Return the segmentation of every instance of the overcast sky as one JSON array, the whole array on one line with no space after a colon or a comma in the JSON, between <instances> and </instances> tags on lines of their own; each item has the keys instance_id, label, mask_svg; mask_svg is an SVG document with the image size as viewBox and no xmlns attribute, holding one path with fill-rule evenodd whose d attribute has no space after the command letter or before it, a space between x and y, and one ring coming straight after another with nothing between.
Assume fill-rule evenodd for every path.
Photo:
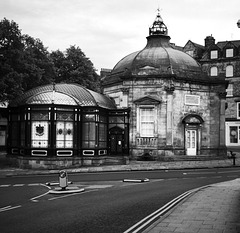
<instances>
[{"instance_id":1,"label":"overcast sky","mask_svg":"<svg viewBox=\"0 0 240 233\"><path fill-rule=\"evenodd\" d=\"M240 16L240 0L0 0L0 19L6 18L15 21L19 26L23 34L27 34L35 38L39 38L48 49L49 52L59 49L63 52L72 45L79 46L84 53L93 63L98 72L103 68L107 68L112 69L117 62L125 56L133 52L143 49L146 44L146 38L148 35L148 29L153 22L157 14L157 8L161 9L160 13L164 22L167 26L171 42L183 47L188 40L204 45L204 38L212 34L216 41L236 40L240 40L240 30L236 24Z\"/></svg>"}]
</instances>

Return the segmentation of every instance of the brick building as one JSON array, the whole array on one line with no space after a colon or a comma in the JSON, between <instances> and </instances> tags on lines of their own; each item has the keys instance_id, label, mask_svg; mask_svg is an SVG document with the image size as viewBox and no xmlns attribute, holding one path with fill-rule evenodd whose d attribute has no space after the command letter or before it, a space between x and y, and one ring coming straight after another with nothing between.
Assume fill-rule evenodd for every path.
<instances>
[{"instance_id":1,"label":"brick building","mask_svg":"<svg viewBox=\"0 0 240 233\"><path fill-rule=\"evenodd\" d=\"M226 154L225 139L225 129L224 125L225 115L225 90L226 82L224 78L218 78L210 76L202 70L201 65L189 55L181 51L177 47L170 43L170 39L167 27L164 23L159 13L150 29L146 47L139 51L131 53L119 61L107 75L105 71L102 80L104 93L114 99L118 109L130 108L129 135L129 145L130 157L135 158L146 155L150 156L156 159L167 159L185 155L192 156L200 156L204 155L215 156ZM199 46L201 50L203 46Z\"/></svg>"}]
</instances>

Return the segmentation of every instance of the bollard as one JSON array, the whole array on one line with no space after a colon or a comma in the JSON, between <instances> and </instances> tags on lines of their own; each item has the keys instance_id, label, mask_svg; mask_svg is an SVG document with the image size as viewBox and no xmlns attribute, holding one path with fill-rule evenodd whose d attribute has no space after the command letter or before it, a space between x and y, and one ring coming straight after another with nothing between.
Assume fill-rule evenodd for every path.
<instances>
[{"instance_id":1,"label":"bollard","mask_svg":"<svg viewBox=\"0 0 240 233\"><path fill-rule=\"evenodd\" d=\"M233 151L230 151L231 157L233 160L233 166L235 166L236 153L233 153Z\"/></svg>"},{"instance_id":2,"label":"bollard","mask_svg":"<svg viewBox=\"0 0 240 233\"><path fill-rule=\"evenodd\" d=\"M59 186L63 189L61 190L65 190L68 185L68 179L67 172L65 170L61 170L59 173Z\"/></svg>"}]
</instances>

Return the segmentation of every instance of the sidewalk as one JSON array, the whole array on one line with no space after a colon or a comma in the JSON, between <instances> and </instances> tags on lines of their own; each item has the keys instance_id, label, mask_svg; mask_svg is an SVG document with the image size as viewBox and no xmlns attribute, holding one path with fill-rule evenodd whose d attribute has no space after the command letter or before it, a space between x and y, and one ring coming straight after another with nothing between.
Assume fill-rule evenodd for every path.
<instances>
[{"instance_id":1,"label":"sidewalk","mask_svg":"<svg viewBox=\"0 0 240 233\"><path fill-rule=\"evenodd\" d=\"M233 160L228 158L227 159L196 161L174 161L170 162L156 161L130 161L130 163L126 165L115 165L95 166L97 167L91 166L87 167L71 168L63 169L70 173L75 173L98 172L102 172L125 171L138 171L161 170L184 169L195 169L210 168L233 167ZM0 176L6 176L29 175L52 174L58 174L60 170L42 170L24 169L9 167L4 167L0 169ZM237 157L235 161L235 167L240 167L240 157Z\"/></svg>"},{"instance_id":2,"label":"sidewalk","mask_svg":"<svg viewBox=\"0 0 240 233\"><path fill-rule=\"evenodd\" d=\"M235 180L211 185L205 189L200 190L175 207L167 214L148 228L144 233L215 233L239 233L240 231L240 179L235 179Z\"/></svg>"}]
</instances>

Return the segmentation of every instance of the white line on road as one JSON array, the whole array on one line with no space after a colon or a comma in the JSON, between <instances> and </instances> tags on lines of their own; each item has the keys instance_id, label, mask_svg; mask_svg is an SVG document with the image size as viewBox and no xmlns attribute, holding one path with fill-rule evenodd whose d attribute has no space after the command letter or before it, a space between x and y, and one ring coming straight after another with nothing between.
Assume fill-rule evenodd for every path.
<instances>
[{"instance_id":1,"label":"white line on road","mask_svg":"<svg viewBox=\"0 0 240 233\"><path fill-rule=\"evenodd\" d=\"M36 202L36 198L37 199L48 194L49 192L49 191L45 193L38 196L34 197L29 200L34 201Z\"/></svg>"},{"instance_id":2,"label":"white line on road","mask_svg":"<svg viewBox=\"0 0 240 233\"><path fill-rule=\"evenodd\" d=\"M17 205L19 206L12 206L14 207L10 206L6 207L0 209L0 212L2 212L14 209L21 207L21 205Z\"/></svg>"},{"instance_id":3,"label":"white line on road","mask_svg":"<svg viewBox=\"0 0 240 233\"><path fill-rule=\"evenodd\" d=\"M33 183L31 184L27 184L27 186L38 186L42 184L37 183Z\"/></svg>"},{"instance_id":4,"label":"white line on road","mask_svg":"<svg viewBox=\"0 0 240 233\"><path fill-rule=\"evenodd\" d=\"M21 187L25 185L26 184L14 184L13 187Z\"/></svg>"},{"instance_id":5,"label":"white line on road","mask_svg":"<svg viewBox=\"0 0 240 233\"><path fill-rule=\"evenodd\" d=\"M11 205L4 207L0 208L0 210L3 210L8 208L12 206Z\"/></svg>"},{"instance_id":6,"label":"white line on road","mask_svg":"<svg viewBox=\"0 0 240 233\"><path fill-rule=\"evenodd\" d=\"M10 187L12 185L8 184L6 185L0 185L0 187Z\"/></svg>"}]
</instances>

